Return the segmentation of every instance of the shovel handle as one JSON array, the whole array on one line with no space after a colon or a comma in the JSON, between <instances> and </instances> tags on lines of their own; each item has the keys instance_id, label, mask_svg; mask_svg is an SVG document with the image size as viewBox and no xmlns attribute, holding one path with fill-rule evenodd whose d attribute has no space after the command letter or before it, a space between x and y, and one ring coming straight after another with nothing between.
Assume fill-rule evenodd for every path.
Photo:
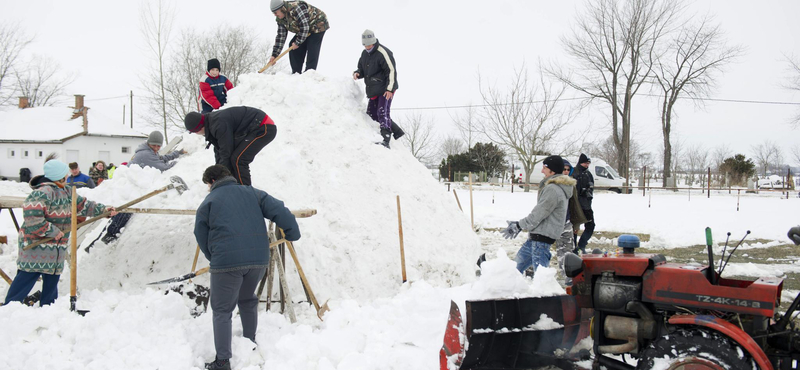
<instances>
[{"instance_id":1,"label":"shovel handle","mask_svg":"<svg viewBox=\"0 0 800 370\"><path fill-rule=\"evenodd\" d=\"M160 189L154 191L136 199L116 208L116 212L126 209L135 204L141 202L154 196L161 193L174 188L174 184L170 184ZM110 211L106 211L99 215L78 224L76 228L80 228L103 218L108 217L111 213ZM28 250L32 248L42 244L53 240L54 238L49 237L40 240L36 242L24 247L24 250Z\"/></svg>"},{"instance_id":2,"label":"shovel handle","mask_svg":"<svg viewBox=\"0 0 800 370\"><path fill-rule=\"evenodd\" d=\"M277 56L272 62L268 62L265 66L258 71L258 73L262 73L263 72L268 68L276 63L277 63L278 60L291 50L291 48L287 48L287 49Z\"/></svg>"}]
</instances>

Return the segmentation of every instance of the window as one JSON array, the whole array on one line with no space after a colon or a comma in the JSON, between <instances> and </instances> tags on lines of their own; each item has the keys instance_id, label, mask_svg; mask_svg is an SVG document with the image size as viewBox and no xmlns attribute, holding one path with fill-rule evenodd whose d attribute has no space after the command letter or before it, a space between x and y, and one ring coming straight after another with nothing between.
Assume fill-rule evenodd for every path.
<instances>
[{"instance_id":1,"label":"window","mask_svg":"<svg viewBox=\"0 0 800 370\"><path fill-rule=\"evenodd\" d=\"M595 169L596 175L599 177L611 178L608 172L605 168L606 167L596 166Z\"/></svg>"},{"instance_id":2,"label":"window","mask_svg":"<svg viewBox=\"0 0 800 370\"><path fill-rule=\"evenodd\" d=\"M43 150L41 150L37 149L36 152L36 158L39 159L43 158Z\"/></svg>"},{"instance_id":3,"label":"window","mask_svg":"<svg viewBox=\"0 0 800 370\"><path fill-rule=\"evenodd\" d=\"M130 153L130 147L122 147L121 150L122 153Z\"/></svg>"},{"instance_id":4,"label":"window","mask_svg":"<svg viewBox=\"0 0 800 370\"><path fill-rule=\"evenodd\" d=\"M22 149L21 152L21 158L25 159L28 158L29 158L29 150L26 149Z\"/></svg>"},{"instance_id":5,"label":"window","mask_svg":"<svg viewBox=\"0 0 800 370\"><path fill-rule=\"evenodd\" d=\"M8 158L15 158L16 156L16 150L14 149L9 148L8 151Z\"/></svg>"}]
</instances>

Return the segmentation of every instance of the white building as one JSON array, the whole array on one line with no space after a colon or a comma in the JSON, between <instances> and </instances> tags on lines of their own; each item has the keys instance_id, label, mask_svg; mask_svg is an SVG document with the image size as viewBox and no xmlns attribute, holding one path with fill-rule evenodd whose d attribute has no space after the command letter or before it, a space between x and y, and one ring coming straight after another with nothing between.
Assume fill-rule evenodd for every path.
<instances>
[{"instance_id":1,"label":"white building","mask_svg":"<svg viewBox=\"0 0 800 370\"><path fill-rule=\"evenodd\" d=\"M82 172L87 174L93 162L102 160L108 164L113 163L117 165L130 160L136 147L146 140L147 136L126 126L115 120L108 119L96 114L88 115L89 108L83 105L84 95L75 95L75 107L27 107L27 98L20 98L19 108L0 112L0 176L18 180L21 168L29 168L33 176L42 174L43 162L50 152L58 153L58 158L66 163L77 162Z\"/></svg>"}]
</instances>

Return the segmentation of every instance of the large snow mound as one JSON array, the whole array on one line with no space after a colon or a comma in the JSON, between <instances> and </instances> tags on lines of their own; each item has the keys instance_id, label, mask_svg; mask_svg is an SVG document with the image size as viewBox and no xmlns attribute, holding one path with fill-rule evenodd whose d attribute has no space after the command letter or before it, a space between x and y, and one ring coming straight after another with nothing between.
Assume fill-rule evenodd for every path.
<instances>
[{"instance_id":1,"label":"large snow mound","mask_svg":"<svg viewBox=\"0 0 800 370\"><path fill-rule=\"evenodd\" d=\"M455 286L474 280L474 263L479 254L479 239L471 229L468 218L460 213L454 199L431 177L430 172L396 140L391 151L373 143L379 139L377 124L364 114L366 103L361 87L349 78L332 78L312 72L301 75L246 75L230 93L228 106L246 105L262 109L272 117L278 128L277 138L261 151L250 166L254 185L281 200L291 209L314 208L319 213L312 217L298 220L302 237L295 245L303 269L318 300L356 298L393 297L401 287L401 272L397 206L396 196L400 195L407 276L409 280L425 280L434 285ZM101 221L82 244L79 254L79 288L87 289L138 291L144 289L146 283L188 273L196 250L193 216L150 215L136 214L131 220L119 239L107 246L98 241L88 254L82 249L98 236L106 221ZM178 175L188 183L190 190L180 195L174 191L168 191L137 205L145 208L195 209L208 193L208 187L200 182L203 170L214 163L213 149L206 150L202 137L187 134L178 147L188 151L172 169L163 173L151 168L119 168L113 178L95 189L79 189L80 194L105 204L119 205L168 184L170 176ZM289 289L297 302L305 299L293 261L287 256ZM66 279L61 279L62 296L68 292ZM197 268L207 266L207 261L201 256ZM206 284L209 277L200 276L195 282Z\"/></svg>"}]
</instances>

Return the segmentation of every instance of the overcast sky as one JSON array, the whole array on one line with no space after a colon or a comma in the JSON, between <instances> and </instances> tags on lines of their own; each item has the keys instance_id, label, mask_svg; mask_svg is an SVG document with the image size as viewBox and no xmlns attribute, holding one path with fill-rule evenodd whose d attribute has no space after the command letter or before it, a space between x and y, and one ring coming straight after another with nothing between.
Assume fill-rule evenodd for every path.
<instances>
[{"instance_id":1,"label":"overcast sky","mask_svg":"<svg viewBox=\"0 0 800 370\"><path fill-rule=\"evenodd\" d=\"M560 38L569 32L576 16L586 5L582 0L541 1L537 0L497 1L313 0L309 2L327 12L331 27L324 38L318 71L327 75L351 75L361 51L360 34L366 28L372 29L381 42L393 51L396 58L400 88L393 104L394 114L402 125L403 108L454 106L480 103L477 73L500 86L508 84L513 68L525 65L535 74L538 60L566 63ZM79 74L67 93L86 95L87 105L110 117L122 117L122 106L129 103L126 98L98 100L128 94L131 89L137 97L143 94L142 77L154 83L156 75L139 30L139 2L97 0L49 1L30 0L5 3L0 18L2 22L19 22L19 27L36 36L28 51L56 58L65 69ZM789 72L783 58L783 53L800 57L800 21L800 1L739 1L705 0L690 2L689 9L700 14L712 14L722 27L729 43L742 45L747 53L727 67L712 95L716 98L800 103L800 94L780 87ZM724 143L749 155L752 145L771 139L783 147L785 159L789 160L789 148L800 143L800 129L792 129L787 122L800 106L711 102L699 110L692 102L684 101L677 106L678 117L674 130L686 145L701 144L713 148ZM172 1L177 10L176 31L189 27L211 29L222 23L251 26L265 40L274 40L276 26L267 0L189 1ZM640 97L635 101L633 130L635 138L657 157L660 145L660 126L655 98ZM606 138L611 132L601 106L594 106L579 117L574 129L592 128L593 137ZM449 117L460 110L417 110L434 121L437 133L443 136L457 133ZM137 112L147 107L138 98L135 103Z\"/></svg>"}]
</instances>

